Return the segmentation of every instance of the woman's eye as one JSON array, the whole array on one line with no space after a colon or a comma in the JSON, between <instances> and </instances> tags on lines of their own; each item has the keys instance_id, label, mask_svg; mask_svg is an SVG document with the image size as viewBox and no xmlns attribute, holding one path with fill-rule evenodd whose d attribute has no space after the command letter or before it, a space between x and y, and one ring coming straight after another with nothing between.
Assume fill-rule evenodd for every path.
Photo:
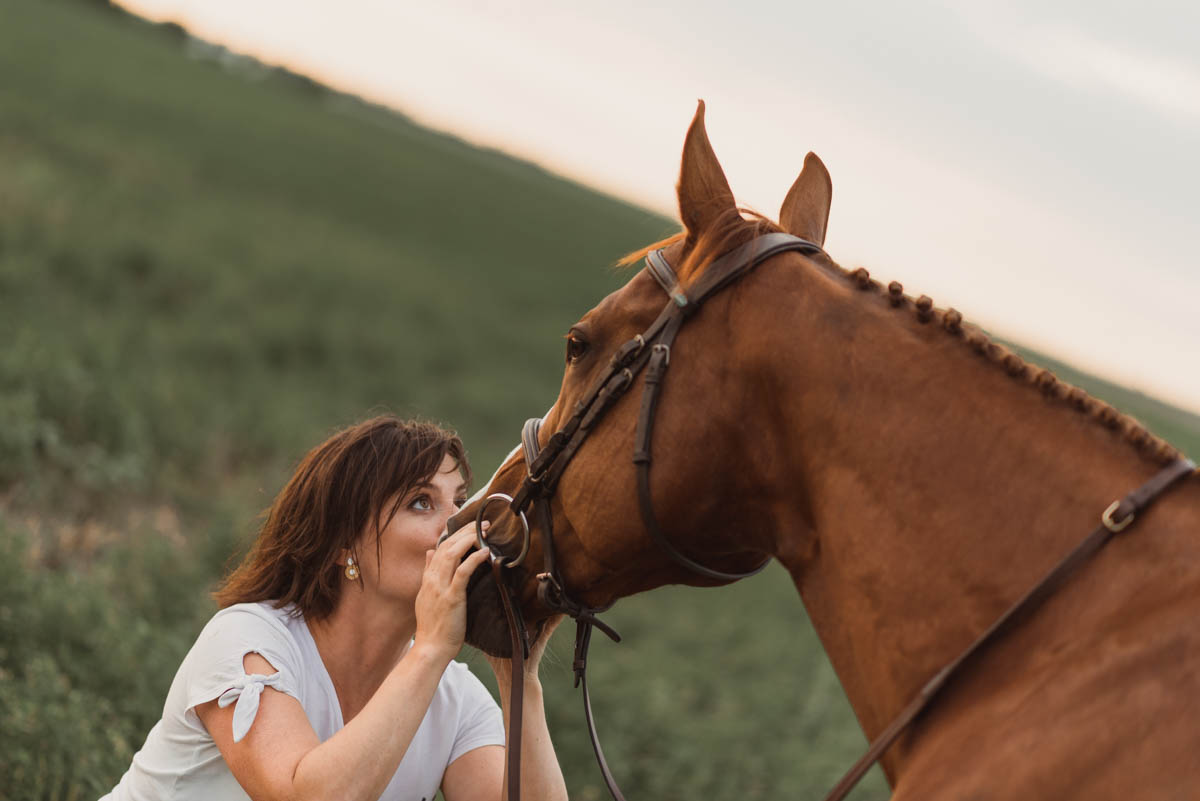
<instances>
[{"instance_id":1,"label":"woman's eye","mask_svg":"<svg viewBox=\"0 0 1200 801\"><path fill-rule=\"evenodd\" d=\"M468 498L462 498L460 499L456 499L454 502L456 509L461 509L467 502Z\"/></svg>"},{"instance_id":2,"label":"woman's eye","mask_svg":"<svg viewBox=\"0 0 1200 801\"><path fill-rule=\"evenodd\" d=\"M433 507L428 497L423 495L414 499L409 505L411 509L415 509L419 511L431 511Z\"/></svg>"},{"instance_id":3,"label":"woman's eye","mask_svg":"<svg viewBox=\"0 0 1200 801\"><path fill-rule=\"evenodd\" d=\"M567 336L567 342L566 359L568 364L573 363L582 357L588 351L588 342L573 334Z\"/></svg>"}]
</instances>

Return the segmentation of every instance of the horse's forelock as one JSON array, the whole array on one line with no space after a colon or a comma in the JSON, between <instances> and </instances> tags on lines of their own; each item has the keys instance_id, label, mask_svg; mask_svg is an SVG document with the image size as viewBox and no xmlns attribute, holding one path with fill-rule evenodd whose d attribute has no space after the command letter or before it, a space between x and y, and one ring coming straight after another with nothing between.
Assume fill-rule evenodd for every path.
<instances>
[{"instance_id":1,"label":"horse's forelock","mask_svg":"<svg viewBox=\"0 0 1200 801\"><path fill-rule=\"evenodd\" d=\"M723 254L752 239L763 234L783 231L775 222L749 208L728 209L721 214L713 225L698 234L683 231L628 254L617 261L616 266L620 268L630 267L642 261L652 251L683 242L683 260L676 268L676 273L684 285L702 273L709 265Z\"/></svg>"}]
</instances>

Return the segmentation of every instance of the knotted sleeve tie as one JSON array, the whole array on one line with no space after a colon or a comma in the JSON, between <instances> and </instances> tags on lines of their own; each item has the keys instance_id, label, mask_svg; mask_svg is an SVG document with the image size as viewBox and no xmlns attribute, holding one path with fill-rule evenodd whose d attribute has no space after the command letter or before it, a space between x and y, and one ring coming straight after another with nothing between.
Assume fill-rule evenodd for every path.
<instances>
[{"instance_id":1,"label":"knotted sleeve tie","mask_svg":"<svg viewBox=\"0 0 1200 801\"><path fill-rule=\"evenodd\" d=\"M218 707L225 708L236 701L233 718L233 739L235 743L244 738L255 719L259 708L261 695L264 687L269 686L278 689L281 682L281 675L278 671L270 675L249 674L236 679L233 685L218 696Z\"/></svg>"}]
</instances>

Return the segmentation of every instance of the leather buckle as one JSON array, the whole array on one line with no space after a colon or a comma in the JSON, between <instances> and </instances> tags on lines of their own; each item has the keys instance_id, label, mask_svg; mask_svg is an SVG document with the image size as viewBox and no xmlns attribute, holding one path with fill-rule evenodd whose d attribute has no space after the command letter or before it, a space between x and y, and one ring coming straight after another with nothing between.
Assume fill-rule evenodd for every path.
<instances>
[{"instance_id":1,"label":"leather buckle","mask_svg":"<svg viewBox=\"0 0 1200 801\"><path fill-rule=\"evenodd\" d=\"M611 396L617 396L623 393L633 383L633 374L627 366L619 372L610 383L609 388Z\"/></svg>"},{"instance_id":2,"label":"leather buckle","mask_svg":"<svg viewBox=\"0 0 1200 801\"><path fill-rule=\"evenodd\" d=\"M1101 516L1101 521L1108 530L1113 533L1118 533L1122 531L1133 522L1135 516L1135 512L1130 512L1128 516L1119 521L1114 520L1113 516L1117 511L1122 501L1117 500L1110 505Z\"/></svg>"},{"instance_id":3,"label":"leather buckle","mask_svg":"<svg viewBox=\"0 0 1200 801\"><path fill-rule=\"evenodd\" d=\"M614 369L625 367L637 358L646 345L645 340L642 334L638 334L632 339L623 344L613 356L610 361L610 365Z\"/></svg>"}]
</instances>

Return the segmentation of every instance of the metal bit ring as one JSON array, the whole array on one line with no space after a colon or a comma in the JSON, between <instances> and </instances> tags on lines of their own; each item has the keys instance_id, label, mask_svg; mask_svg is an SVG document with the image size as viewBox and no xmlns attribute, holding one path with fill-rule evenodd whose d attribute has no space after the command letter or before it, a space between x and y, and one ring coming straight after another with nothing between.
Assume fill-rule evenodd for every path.
<instances>
[{"instance_id":1,"label":"metal bit ring","mask_svg":"<svg viewBox=\"0 0 1200 801\"><path fill-rule=\"evenodd\" d=\"M478 547L482 549L487 548L491 553L493 559L504 556L496 551L492 550L483 537L482 523L484 514L489 504L496 500L503 500L509 504L510 509L514 499L510 495L498 492L487 496L479 506L476 517L476 531ZM518 555L501 563L501 567L512 568L521 564L529 551L530 543L530 528L524 511L519 511L515 513L521 521L524 531L522 547Z\"/></svg>"}]
</instances>

